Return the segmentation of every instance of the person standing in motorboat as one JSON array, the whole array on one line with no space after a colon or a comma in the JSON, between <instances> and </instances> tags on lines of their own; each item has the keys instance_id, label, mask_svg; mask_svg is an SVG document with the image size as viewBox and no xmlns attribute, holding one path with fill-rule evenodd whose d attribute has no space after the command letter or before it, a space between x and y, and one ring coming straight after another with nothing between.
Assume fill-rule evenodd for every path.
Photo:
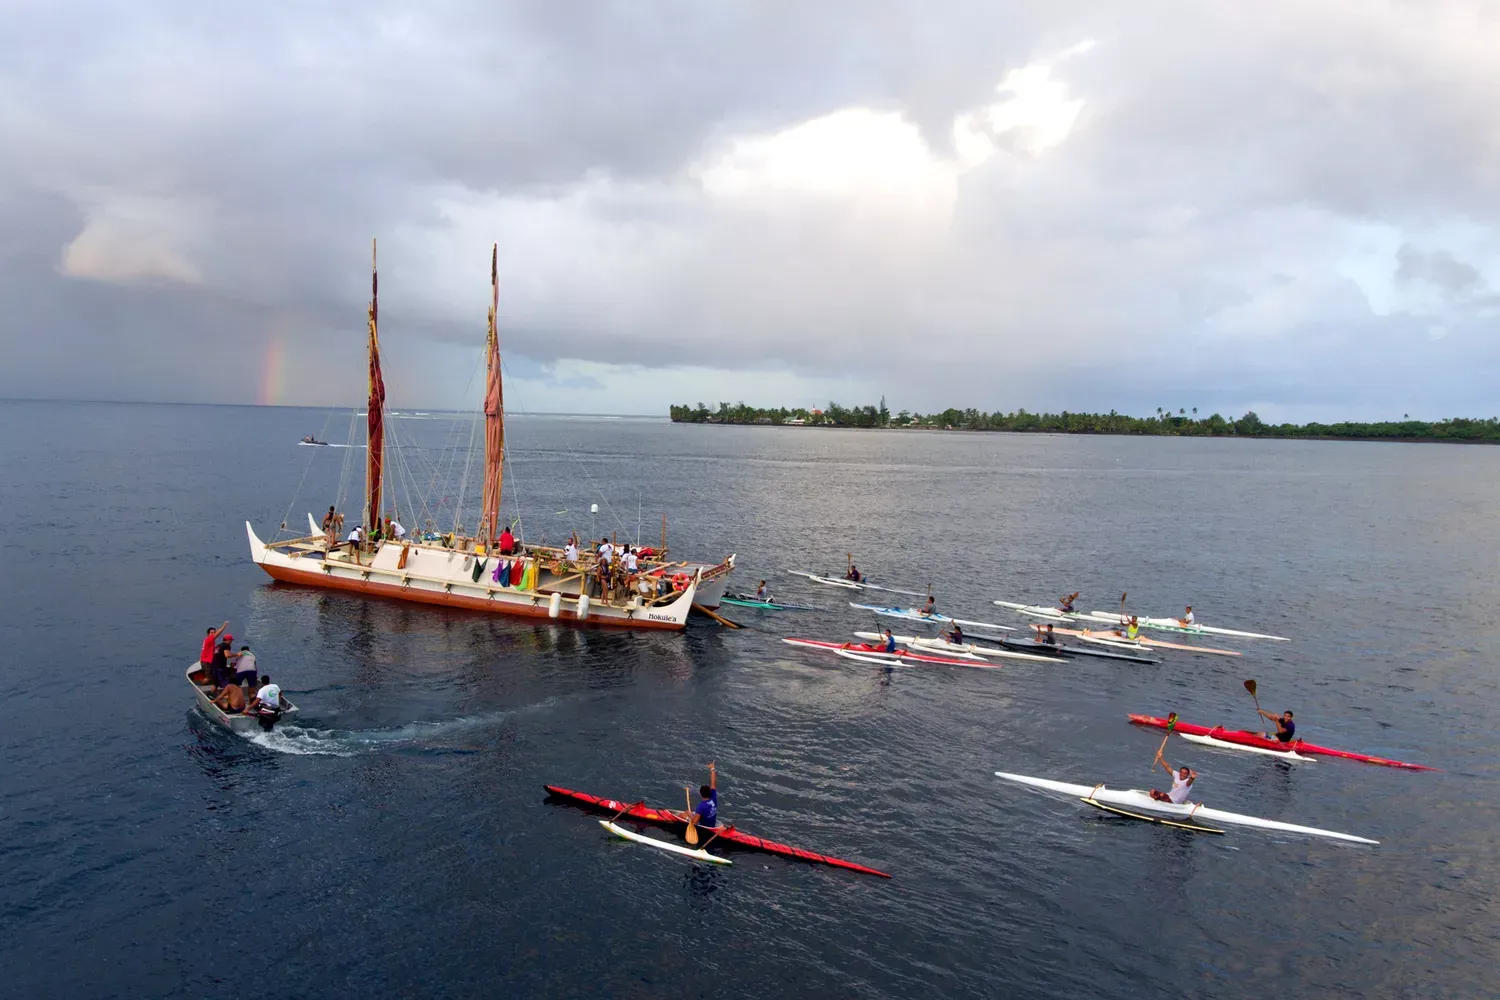
<instances>
[{"instance_id":1,"label":"person standing in motorboat","mask_svg":"<svg viewBox=\"0 0 1500 1000\"><path fill-rule=\"evenodd\" d=\"M243 686L247 692L255 687L255 683L258 671L257 658L248 645L242 645L241 649L238 654L233 654L234 676L234 686Z\"/></svg>"},{"instance_id":2,"label":"person standing in motorboat","mask_svg":"<svg viewBox=\"0 0 1500 1000\"><path fill-rule=\"evenodd\" d=\"M227 629L229 623L227 619L221 626L216 629L210 626L203 641L200 653L200 667L203 672L206 683L213 684L212 664L219 639Z\"/></svg>"},{"instance_id":3,"label":"person standing in motorboat","mask_svg":"<svg viewBox=\"0 0 1500 1000\"><path fill-rule=\"evenodd\" d=\"M272 682L269 675L261 675L260 680L261 687L245 710L246 714L255 715L264 731L271 731L280 717L284 708L280 687Z\"/></svg>"}]
</instances>

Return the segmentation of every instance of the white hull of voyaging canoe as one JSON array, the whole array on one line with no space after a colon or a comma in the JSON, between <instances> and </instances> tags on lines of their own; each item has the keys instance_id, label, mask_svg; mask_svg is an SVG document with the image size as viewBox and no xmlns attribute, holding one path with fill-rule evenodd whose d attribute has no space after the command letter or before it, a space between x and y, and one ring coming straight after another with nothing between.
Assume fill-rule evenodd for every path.
<instances>
[{"instance_id":1,"label":"white hull of voyaging canoe","mask_svg":"<svg viewBox=\"0 0 1500 1000\"><path fill-rule=\"evenodd\" d=\"M362 553L356 562L344 544L327 553L322 537L274 546L264 545L246 521L252 560L274 579L283 582L497 614L544 619L552 618L553 573L539 568L537 585L531 591L494 584L489 570L496 562L492 556L476 581L472 575L474 554L427 544L385 542L374 554ZM634 599L623 604L607 604L595 598L585 602L578 593L577 576L567 590L556 588L558 622L655 629L684 629L698 586L697 573L680 594L664 603L643 605ZM400 565L403 548L407 550L405 566Z\"/></svg>"},{"instance_id":2,"label":"white hull of voyaging canoe","mask_svg":"<svg viewBox=\"0 0 1500 1000\"><path fill-rule=\"evenodd\" d=\"M1283 751L1254 746L1238 744L1216 739L1210 736L1184 733L1177 733L1181 738L1190 742L1223 750L1258 754L1280 759L1298 762L1313 762L1316 758L1296 753L1290 750Z\"/></svg>"},{"instance_id":3,"label":"white hull of voyaging canoe","mask_svg":"<svg viewBox=\"0 0 1500 1000\"><path fill-rule=\"evenodd\" d=\"M1195 822L1214 822L1375 845L1378 841L1339 832L1247 816L1191 803L1177 804L1155 800L1147 792L1140 790L1117 790L1099 786L1081 785L997 771L996 776L1009 781L1114 805L1131 810L1170 817L1177 820Z\"/></svg>"},{"instance_id":4,"label":"white hull of voyaging canoe","mask_svg":"<svg viewBox=\"0 0 1500 1000\"><path fill-rule=\"evenodd\" d=\"M186 670L186 677L193 689L199 710L212 721L223 728L241 735L251 734L262 731L257 717L240 714L229 715L214 704L199 662L193 661ZM299 709L283 694L282 700L286 706L278 723L295 718ZM205 684L200 685L199 680L204 680Z\"/></svg>"}]
</instances>

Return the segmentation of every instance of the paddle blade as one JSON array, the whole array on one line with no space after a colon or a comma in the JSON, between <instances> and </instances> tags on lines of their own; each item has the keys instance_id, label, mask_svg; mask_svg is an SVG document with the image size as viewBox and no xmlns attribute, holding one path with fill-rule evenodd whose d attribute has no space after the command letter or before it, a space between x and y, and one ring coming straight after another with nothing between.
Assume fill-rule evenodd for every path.
<instances>
[{"instance_id":1,"label":"paddle blade","mask_svg":"<svg viewBox=\"0 0 1500 1000\"><path fill-rule=\"evenodd\" d=\"M695 824L689 824L686 829L685 836L686 843L691 846L696 846L699 842L698 832Z\"/></svg>"},{"instance_id":2,"label":"paddle blade","mask_svg":"<svg viewBox=\"0 0 1500 1000\"><path fill-rule=\"evenodd\" d=\"M1169 715L1166 721L1166 729L1169 733L1174 730L1178 720L1178 714L1174 712L1168 714Z\"/></svg>"},{"instance_id":3,"label":"paddle blade","mask_svg":"<svg viewBox=\"0 0 1500 1000\"><path fill-rule=\"evenodd\" d=\"M1254 698L1258 697L1257 692L1257 682L1253 679L1248 679L1243 682L1244 687L1252 696Z\"/></svg>"}]
</instances>

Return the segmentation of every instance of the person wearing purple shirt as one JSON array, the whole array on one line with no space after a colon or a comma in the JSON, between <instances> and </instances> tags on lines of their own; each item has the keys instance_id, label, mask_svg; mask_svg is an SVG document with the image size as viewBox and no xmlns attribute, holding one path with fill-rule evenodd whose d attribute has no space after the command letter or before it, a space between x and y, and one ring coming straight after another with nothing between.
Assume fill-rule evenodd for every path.
<instances>
[{"instance_id":1,"label":"person wearing purple shirt","mask_svg":"<svg viewBox=\"0 0 1500 1000\"><path fill-rule=\"evenodd\" d=\"M717 812L716 767L714 762L708 764L710 780L709 784L700 786L700 801L689 820L691 824L709 829L717 828Z\"/></svg>"}]
</instances>

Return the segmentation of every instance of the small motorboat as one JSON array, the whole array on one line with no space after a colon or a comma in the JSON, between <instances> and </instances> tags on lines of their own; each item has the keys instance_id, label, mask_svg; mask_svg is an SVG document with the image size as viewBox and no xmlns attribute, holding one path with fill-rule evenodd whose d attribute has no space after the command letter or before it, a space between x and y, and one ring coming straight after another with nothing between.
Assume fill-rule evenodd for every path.
<instances>
[{"instance_id":1,"label":"small motorboat","mask_svg":"<svg viewBox=\"0 0 1500 1000\"><path fill-rule=\"evenodd\" d=\"M228 714L213 703L212 690L201 664L195 661L187 668L186 677L193 688L200 711L219 726L237 734L248 735L262 731L257 714ZM297 715L298 709L283 692L282 701L286 706L278 722L282 722Z\"/></svg>"},{"instance_id":2,"label":"small motorboat","mask_svg":"<svg viewBox=\"0 0 1500 1000\"><path fill-rule=\"evenodd\" d=\"M301 439L299 444L303 445L328 446L329 443L325 441L319 441L313 435L308 435Z\"/></svg>"}]
</instances>

